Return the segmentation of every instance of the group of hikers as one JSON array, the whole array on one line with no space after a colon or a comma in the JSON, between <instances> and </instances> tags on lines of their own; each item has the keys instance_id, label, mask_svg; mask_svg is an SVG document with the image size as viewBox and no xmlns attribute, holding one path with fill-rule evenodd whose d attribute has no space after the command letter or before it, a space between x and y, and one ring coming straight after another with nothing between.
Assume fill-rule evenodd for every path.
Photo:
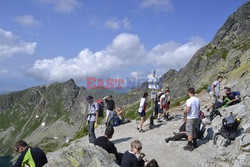
<instances>
[{"instance_id":1,"label":"group of hikers","mask_svg":"<svg viewBox=\"0 0 250 167\"><path fill-rule=\"evenodd\" d=\"M95 129L97 126L98 118L100 115L98 102L94 100L93 96L90 95L85 98L88 104L87 109L88 112L87 117L89 143L93 143L94 145L99 146L106 150L107 152L115 155L117 164L123 167L158 167L158 163L154 159L146 163L144 159L145 154L141 153L142 146L142 142L138 140L131 141L131 148L123 154L124 153L119 153L114 145L110 140L114 133L114 118L118 117L120 124L130 122L124 118L124 113L122 107L115 108L115 103L111 95L104 97L103 100L107 105L106 120L106 128L104 136L96 138ZM205 131L205 126L202 120L204 118L204 114L200 109L200 100L195 95L195 89L191 87L187 90L188 98L185 103L186 107L184 113L184 122L181 126L178 133L174 133L174 136L165 139L166 142L179 140L183 138L187 140L187 145L182 148L185 150L192 151L198 147L197 139L202 139ZM210 113L210 121L216 116L221 115L217 108L228 106L239 103L241 99L239 91L233 92L230 87L225 87L225 95L221 96L220 93L220 85L223 79L223 76L218 76L216 81L215 81L208 87L209 99L212 106L207 108ZM41 164L35 166L41 166L47 162L46 156L41 149L37 148L34 149L30 147L23 141L19 141L16 145L17 151L22 153L14 166L25 166L22 164ZM170 90L167 86L164 92L158 92L154 100L155 104L154 108L155 112L154 118L160 123L164 117L167 121L169 117L170 97ZM147 104L148 98L148 93L145 91L140 101L138 109L138 114L140 118L139 126L137 126L137 130L141 133L145 132L143 129L143 125L146 119ZM234 122L231 118L223 118L223 128L215 135L222 135L223 137L227 136L224 132L228 127L230 121L234 123L231 125L237 128L241 120L236 118ZM229 136L226 140L230 140Z\"/></svg>"}]
</instances>

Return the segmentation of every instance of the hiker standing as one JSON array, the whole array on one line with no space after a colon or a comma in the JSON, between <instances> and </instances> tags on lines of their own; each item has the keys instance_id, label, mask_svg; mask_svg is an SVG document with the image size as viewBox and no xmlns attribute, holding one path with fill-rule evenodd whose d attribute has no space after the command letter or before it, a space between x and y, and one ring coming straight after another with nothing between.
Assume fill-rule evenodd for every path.
<instances>
[{"instance_id":1,"label":"hiker standing","mask_svg":"<svg viewBox=\"0 0 250 167\"><path fill-rule=\"evenodd\" d=\"M143 97L141 99L138 111L140 118L141 118L139 126L136 128L140 131L138 132L145 132L142 128L143 124L145 121L146 111L147 103L148 93L145 92L143 95Z\"/></svg>"},{"instance_id":2,"label":"hiker standing","mask_svg":"<svg viewBox=\"0 0 250 167\"><path fill-rule=\"evenodd\" d=\"M86 99L88 103L88 113L87 117L88 125L89 141L91 143L95 143L93 142L97 139L96 138L94 130L97 126L98 116L98 107L99 107L97 103L97 101L96 103L91 95L89 96L87 96Z\"/></svg>"},{"instance_id":3,"label":"hiker standing","mask_svg":"<svg viewBox=\"0 0 250 167\"><path fill-rule=\"evenodd\" d=\"M110 124L109 123L110 120L113 116L115 108L115 103L113 99L112 100L112 95L110 95L105 97L102 99L106 102L107 106L106 119L106 126Z\"/></svg>"},{"instance_id":4,"label":"hiker standing","mask_svg":"<svg viewBox=\"0 0 250 167\"><path fill-rule=\"evenodd\" d=\"M195 128L199 125L199 118L200 104L200 100L196 97L195 96L195 92L194 88L189 88L188 91L188 96L190 97L186 102L186 108L185 113L187 113L186 130L186 131L188 138L188 145L183 147L184 150L193 151L194 148L197 148L197 140L195 132Z\"/></svg>"},{"instance_id":5,"label":"hiker standing","mask_svg":"<svg viewBox=\"0 0 250 167\"><path fill-rule=\"evenodd\" d=\"M223 78L222 76L218 76L216 81L213 82L211 86L211 92L208 94L212 95L211 99L211 103L215 105L216 109L217 108L217 104L220 92L220 85L223 79Z\"/></svg>"},{"instance_id":6,"label":"hiker standing","mask_svg":"<svg viewBox=\"0 0 250 167\"><path fill-rule=\"evenodd\" d=\"M162 106L163 108L163 115L167 120L169 118L169 114L170 100L170 91L171 90L167 89L166 88L164 96L161 97L165 100L162 100L166 103Z\"/></svg>"}]
</instances>

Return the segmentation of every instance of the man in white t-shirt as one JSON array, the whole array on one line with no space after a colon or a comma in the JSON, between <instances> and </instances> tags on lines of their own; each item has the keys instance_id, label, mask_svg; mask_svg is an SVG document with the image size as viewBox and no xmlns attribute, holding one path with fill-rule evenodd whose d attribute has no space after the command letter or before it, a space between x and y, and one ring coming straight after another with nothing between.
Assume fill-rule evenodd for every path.
<instances>
[{"instance_id":1,"label":"man in white t-shirt","mask_svg":"<svg viewBox=\"0 0 250 167\"><path fill-rule=\"evenodd\" d=\"M94 130L97 126L98 116L98 111L99 107L97 103L97 101L96 103L91 95L89 96L87 96L86 99L88 103L88 109L87 107L88 113L87 117L88 125L89 141L91 143L95 143L93 142L97 139L96 138Z\"/></svg>"},{"instance_id":2,"label":"man in white t-shirt","mask_svg":"<svg viewBox=\"0 0 250 167\"><path fill-rule=\"evenodd\" d=\"M190 97L186 102L186 109L185 113L187 114L186 131L188 138L188 145L183 147L184 150L193 151L195 147L196 149L197 147L197 142L196 138L195 129L199 124L199 120L200 121L198 117L199 117L200 105L200 100L196 97L195 96L195 92L194 88L189 88L188 91L188 96Z\"/></svg>"}]
</instances>

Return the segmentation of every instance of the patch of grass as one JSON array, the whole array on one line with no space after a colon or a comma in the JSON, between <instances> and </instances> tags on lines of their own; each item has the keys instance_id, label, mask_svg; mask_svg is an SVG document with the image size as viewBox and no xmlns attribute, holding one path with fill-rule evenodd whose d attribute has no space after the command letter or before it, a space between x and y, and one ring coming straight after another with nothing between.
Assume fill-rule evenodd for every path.
<instances>
[{"instance_id":1,"label":"patch of grass","mask_svg":"<svg viewBox=\"0 0 250 167\"><path fill-rule=\"evenodd\" d=\"M227 56L229 51L227 49L223 48L222 48L221 52L220 56L221 54L221 58L223 58L225 60Z\"/></svg>"},{"instance_id":2,"label":"patch of grass","mask_svg":"<svg viewBox=\"0 0 250 167\"><path fill-rule=\"evenodd\" d=\"M72 140L74 141L75 140L87 135L88 133L88 125L86 125L82 127L76 134Z\"/></svg>"},{"instance_id":3,"label":"patch of grass","mask_svg":"<svg viewBox=\"0 0 250 167\"><path fill-rule=\"evenodd\" d=\"M196 90L196 94L202 93L201 92L202 90L206 90L208 86L208 84L206 84L204 85L198 89Z\"/></svg>"},{"instance_id":4,"label":"patch of grass","mask_svg":"<svg viewBox=\"0 0 250 167\"><path fill-rule=\"evenodd\" d=\"M59 148L59 143L57 142L51 142L53 143L48 143L44 145L41 146L42 150L46 153L48 152L52 152Z\"/></svg>"}]
</instances>

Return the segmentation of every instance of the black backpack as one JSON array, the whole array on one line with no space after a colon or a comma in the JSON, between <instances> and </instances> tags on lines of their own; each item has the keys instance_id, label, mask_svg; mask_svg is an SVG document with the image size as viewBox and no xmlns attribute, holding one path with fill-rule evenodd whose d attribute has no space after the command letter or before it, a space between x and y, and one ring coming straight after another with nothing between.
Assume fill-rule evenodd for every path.
<instances>
[{"instance_id":1,"label":"black backpack","mask_svg":"<svg viewBox=\"0 0 250 167\"><path fill-rule=\"evenodd\" d=\"M217 110L212 110L209 116L211 122L217 115L218 115L222 116L220 112Z\"/></svg>"},{"instance_id":2,"label":"black backpack","mask_svg":"<svg viewBox=\"0 0 250 167\"><path fill-rule=\"evenodd\" d=\"M160 102L160 97L165 93L160 93L156 98L156 102Z\"/></svg>"},{"instance_id":3,"label":"black backpack","mask_svg":"<svg viewBox=\"0 0 250 167\"><path fill-rule=\"evenodd\" d=\"M222 126L219 132L215 134L213 140L214 138L214 145L216 142L218 134L219 135L220 135L226 139L226 141L223 146L227 147L227 146L231 144L231 140L235 140L236 137L239 136L240 132L238 128L240 123L240 119L236 118L236 119L232 116L232 112L231 115L231 116L223 118L222 121Z\"/></svg>"},{"instance_id":4,"label":"black backpack","mask_svg":"<svg viewBox=\"0 0 250 167\"><path fill-rule=\"evenodd\" d=\"M205 125L201 120L198 126L197 126L195 130L197 140L198 139L203 139L204 137L205 129L206 131Z\"/></svg>"}]
</instances>

